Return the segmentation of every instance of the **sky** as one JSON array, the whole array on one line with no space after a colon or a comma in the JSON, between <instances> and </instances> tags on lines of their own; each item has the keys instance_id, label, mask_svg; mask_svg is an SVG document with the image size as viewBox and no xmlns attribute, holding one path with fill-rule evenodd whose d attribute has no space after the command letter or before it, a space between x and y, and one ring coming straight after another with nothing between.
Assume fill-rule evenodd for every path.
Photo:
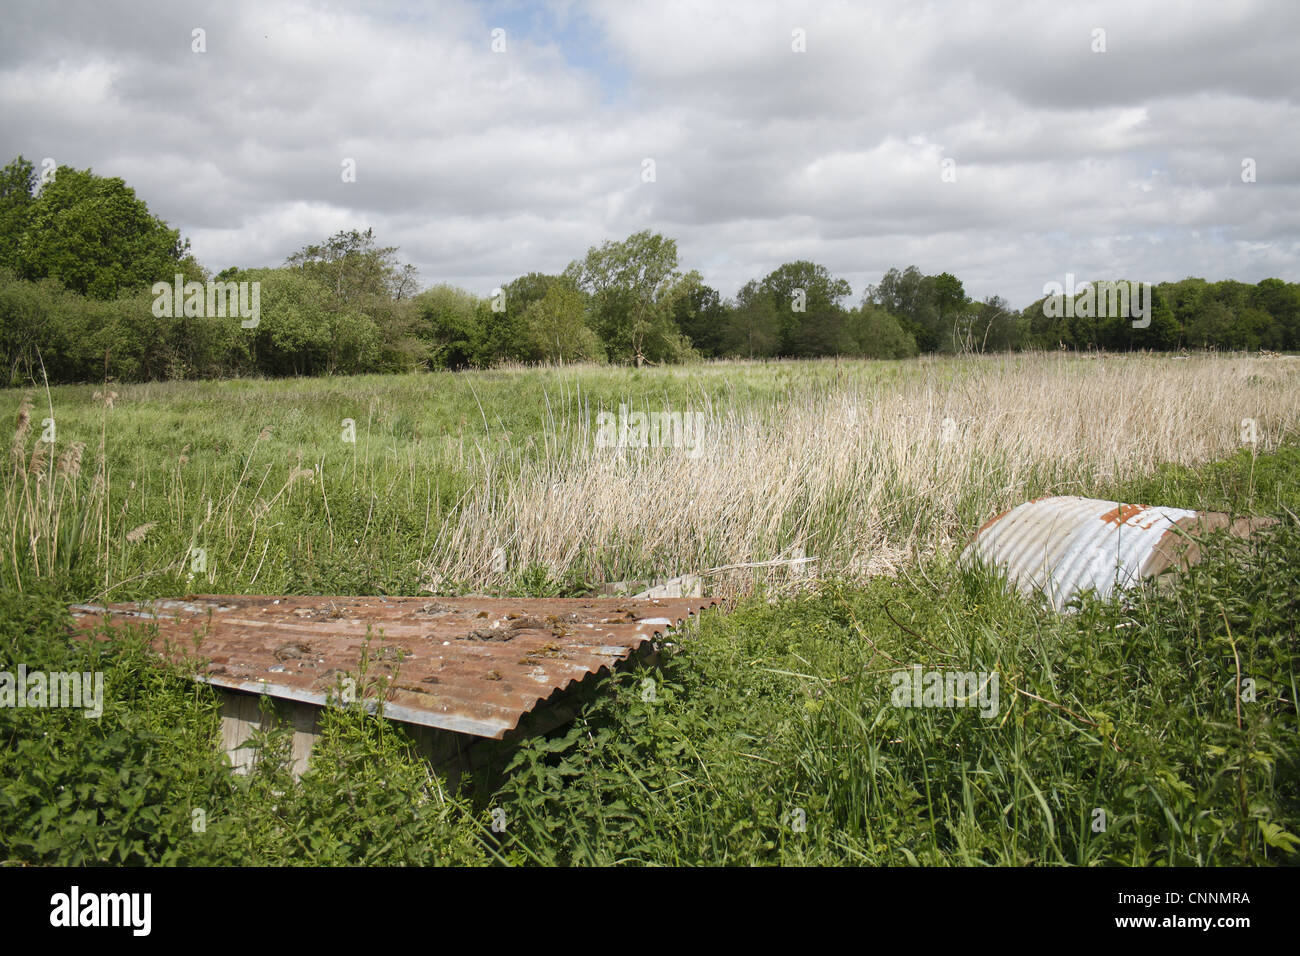
<instances>
[{"instance_id":1,"label":"sky","mask_svg":"<svg viewBox=\"0 0 1300 956\"><path fill-rule=\"evenodd\" d=\"M0 46L0 164L16 156L121 178L184 238L207 269L280 265L293 252L343 229L367 229L419 269L422 286L446 282L483 294L527 271L558 272L594 245L648 229L677 240L682 269L695 269L725 297L786 262L811 259L852 284L851 305L891 267L955 273L976 300L996 294L1023 308L1052 281L1116 278L1141 280L1300 278L1300 4L1294 1L1062 2L574 2L309 3L231 0L222 3L7 0Z\"/></svg>"}]
</instances>

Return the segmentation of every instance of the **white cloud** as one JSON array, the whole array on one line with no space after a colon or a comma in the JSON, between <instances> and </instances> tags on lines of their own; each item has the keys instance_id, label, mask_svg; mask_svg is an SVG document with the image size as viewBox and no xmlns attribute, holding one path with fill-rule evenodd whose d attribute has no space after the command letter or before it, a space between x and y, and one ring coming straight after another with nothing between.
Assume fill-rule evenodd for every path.
<instances>
[{"instance_id":1,"label":"white cloud","mask_svg":"<svg viewBox=\"0 0 1300 956\"><path fill-rule=\"evenodd\" d=\"M1000 293L1022 306L1067 271L1149 278L1295 278L1300 260L1300 81L1292 61L1300 7L1287 1L1189 6L1179 3L853 3L487 4L316 6L276 2L151 6L90 0L58 9L30 2L10 10L0 48L0 149L121 176L183 235L208 267L271 264L338 229L369 227L419 266L424 282L452 281L482 293L524 271L558 269L592 245L650 227L678 239L683 261L726 294L790 259L813 259L854 282L855 295L894 265L956 273L977 297ZM1240 182L1242 158L1257 160L1258 183ZM492 53L490 30L507 30L507 53ZM194 27L207 30L207 53L189 48ZM1106 29L1107 53L1090 51L1096 27ZM356 159L357 182L340 179L343 159ZM940 180L944 158L956 160L957 182ZM656 182L641 181L641 162L655 159ZM790 49L795 28L805 30L807 53Z\"/></svg>"}]
</instances>

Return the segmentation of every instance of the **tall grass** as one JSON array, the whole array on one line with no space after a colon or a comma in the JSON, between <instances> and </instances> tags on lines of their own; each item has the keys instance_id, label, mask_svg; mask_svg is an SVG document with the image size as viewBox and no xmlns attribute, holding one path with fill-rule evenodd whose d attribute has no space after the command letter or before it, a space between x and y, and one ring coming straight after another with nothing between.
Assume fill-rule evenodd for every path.
<instances>
[{"instance_id":1,"label":"tall grass","mask_svg":"<svg viewBox=\"0 0 1300 956\"><path fill-rule=\"evenodd\" d=\"M101 447L92 476L82 476L85 441L58 443L53 415L43 418L40 426L33 428L34 403L29 393L20 400L8 461L0 470L4 477L0 484L0 546L5 554L0 566L7 565L12 575L7 583L21 587L22 580L68 580L75 571L94 563L104 542L108 496L107 473Z\"/></svg>"},{"instance_id":2,"label":"tall grass","mask_svg":"<svg viewBox=\"0 0 1300 956\"><path fill-rule=\"evenodd\" d=\"M573 588L808 555L817 563L773 570L734 570L711 573L710 588L736 596L760 587L801 587L818 576L869 577L954 545L991 514L1035 494L1073 492L1107 476L1148 474L1162 461L1196 465L1238 449L1242 418L1256 421L1257 450L1268 450L1298 431L1300 401L1295 360L1248 357L1086 357L1038 354L903 362L737 362L631 371L588 366L412 376L54 388L38 414L23 393L9 392L20 446L0 475L0 587L20 587L33 579L60 581L79 597L117 598L181 591L407 593L521 588L529 581ZM597 448L596 415L622 405L646 411L700 411L708 420L698 458L679 448ZM57 420L57 442L43 442L37 419ZM95 449L83 467L77 449Z\"/></svg>"},{"instance_id":3,"label":"tall grass","mask_svg":"<svg viewBox=\"0 0 1300 956\"><path fill-rule=\"evenodd\" d=\"M295 382L248 382L53 389L43 400L8 392L16 434L0 476L0 663L106 672L106 715L96 722L61 709L0 707L0 863L486 862L1114 864L1294 863L1300 842L1300 771L1295 746L1300 576L1300 489L1295 362L1236 357L1090 359L1041 355L898 363L743 363L633 371L586 368ZM555 589L554 574L587 581L706 568L793 553L799 547L820 558L816 573L715 574L731 592L791 585L808 592L774 604L755 598L689 627L658 669L620 674L590 692L577 723L524 745L502 777L481 780L473 801L444 791L396 725L355 713L331 715L308 776L293 782L273 734L253 775L229 775L217 746L217 698L176 667L159 667L138 630L111 644L67 641L67 600L181 591L415 592L420 586ZM954 545L993 511L1047 490L1279 514L1284 520L1255 542L1224 542L1173 591L1137 593L1122 603L1081 600L1075 615L1055 616L952 564ZM594 448L594 413L624 401L648 410L703 409L710 423L702 456ZM890 672L916 664L1000 673L1002 708L992 721L962 709L901 709L890 705ZM1255 420L1257 444L1241 450L1241 418ZM511 554L506 576L491 571L496 546ZM357 443L340 441L342 419L355 419ZM490 808L504 812L505 831L488 828ZM58 420L56 441L44 442L44 418Z\"/></svg>"},{"instance_id":4,"label":"tall grass","mask_svg":"<svg viewBox=\"0 0 1300 956\"><path fill-rule=\"evenodd\" d=\"M1241 447L1242 420L1252 419L1257 450L1275 447L1300 426L1297 363L1203 356L1192 359L1034 355L913 363L910 376L884 383L854 380L815 383L797 395L744 404L703 401L709 424L697 458L678 448L597 448L592 410L567 408L546 439L556 453L530 458L519 467L490 468L440 533L427 566L434 580L479 579L495 548L507 548L521 564L539 563L561 569L585 562L593 578L682 573L802 554L818 557L818 573L858 579L952 547L991 515L1033 495L1074 492L1120 475L1147 475L1160 463L1196 464L1226 456ZM714 586L741 593L754 585L753 571L716 575ZM633 407L655 412L655 403L641 399Z\"/></svg>"}]
</instances>

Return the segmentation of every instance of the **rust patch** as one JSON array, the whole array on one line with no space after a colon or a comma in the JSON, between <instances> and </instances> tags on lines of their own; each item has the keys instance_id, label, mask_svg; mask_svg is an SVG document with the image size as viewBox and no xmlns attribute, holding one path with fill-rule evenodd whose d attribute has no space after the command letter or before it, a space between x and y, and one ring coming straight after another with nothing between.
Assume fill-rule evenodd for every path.
<instances>
[{"instance_id":1,"label":"rust patch","mask_svg":"<svg viewBox=\"0 0 1300 956\"><path fill-rule=\"evenodd\" d=\"M975 537L978 538L984 531L1010 513L1012 509L1008 509L991 518L980 527L976 533Z\"/></svg>"},{"instance_id":2,"label":"rust patch","mask_svg":"<svg viewBox=\"0 0 1300 956\"><path fill-rule=\"evenodd\" d=\"M1142 505L1125 504L1101 515L1100 520L1104 523L1109 523L1120 526L1126 523L1132 518L1146 510L1146 506Z\"/></svg>"},{"instance_id":3,"label":"rust patch","mask_svg":"<svg viewBox=\"0 0 1300 956\"><path fill-rule=\"evenodd\" d=\"M1260 530L1277 524L1277 519L1265 516L1249 516L1233 519L1229 514L1221 512L1201 512L1193 519L1184 518L1174 522L1175 526L1164 532L1139 571L1144 578L1159 576L1167 572L1183 572L1201 560L1200 538L1207 533L1222 530L1235 537L1248 538Z\"/></svg>"}]
</instances>

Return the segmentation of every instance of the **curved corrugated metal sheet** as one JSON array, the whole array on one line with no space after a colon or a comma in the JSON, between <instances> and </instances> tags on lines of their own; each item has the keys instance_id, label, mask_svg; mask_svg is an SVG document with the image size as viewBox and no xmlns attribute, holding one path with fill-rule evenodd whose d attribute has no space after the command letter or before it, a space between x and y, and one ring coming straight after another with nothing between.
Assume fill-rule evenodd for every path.
<instances>
[{"instance_id":1,"label":"curved corrugated metal sheet","mask_svg":"<svg viewBox=\"0 0 1300 956\"><path fill-rule=\"evenodd\" d=\"M1168 568L1186 554L1186 532L1204 526L1203 516L1185 509L1126 504L1073 496L1036 498L988 521L960 557L966 566L976 561L1002 569L1019 592L1030 597L1041 592L1056 610L1062 610L1072 597L1091 588L1101 597L1108 597Z\"/></svg>"}]
</instances>

